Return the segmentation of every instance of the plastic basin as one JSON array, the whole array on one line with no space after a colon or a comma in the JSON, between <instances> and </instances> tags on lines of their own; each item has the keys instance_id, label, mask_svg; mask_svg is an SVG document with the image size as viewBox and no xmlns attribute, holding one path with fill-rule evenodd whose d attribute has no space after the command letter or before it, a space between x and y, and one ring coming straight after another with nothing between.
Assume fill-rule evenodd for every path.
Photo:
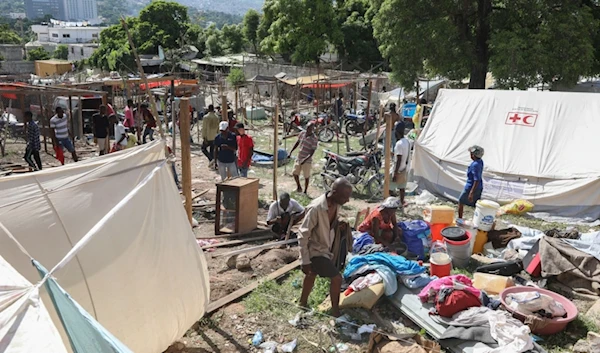
<instances>
[{"instance_id":1,"label":"plastic basin","mask_svg":"<svg viewBox=\"0 0 600 353\"><path fill-rule=\"evenodd\" d=\"M467 239L466 230L462 228L455 226L445 227L441 232L441 235L445 238L454 241L462 241Z\"/></svg>"},{"instance_id":2,"label":"plastic basin","mask_svg":"<svg viewBox=\"0 0 600 353\"><path fill-rule=\"evenodd\" d=\"M547 325L543 327L532 331L532 333L540 335L552 335L564 330L569 322L573 321L578 316L578 309L571 301L561 295L545 289L519 286L521 287L511 287L504 290L500 293L500 298L502 303L506 309L508 311L516 318L523 322L525 321L526 315L515 310L509 307L505 300L506 297L510 294L529 292L538 292L541 294L547 295L562 305L567 313L567 317L565 318L541 319L546 321Z\"/></svg>"}]
</instances>

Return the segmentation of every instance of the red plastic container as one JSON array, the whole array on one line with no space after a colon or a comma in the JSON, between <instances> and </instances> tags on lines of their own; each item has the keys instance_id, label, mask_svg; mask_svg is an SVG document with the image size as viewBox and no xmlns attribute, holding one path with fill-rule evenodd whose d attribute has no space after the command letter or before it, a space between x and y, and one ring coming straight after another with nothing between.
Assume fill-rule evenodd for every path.
<instances>
[{"instance_id":1,"label":"red plastic container","mask_svg":"<svg viewBox=\"0 0 600 353\"><path fill-rule=\"evenodd\" d=\"M443 241L444 239L441 233L442 230L447 227L451 225L449 224L436 223L434 224L429 224L432 238L432 242L437 241Z\"/></svg>"},{"instance_id":2,"label":"red plastic container","mask_svg":"<svg viewBox=\"0 0 600 353\"><path fill-rule=\"evenodd\" d=\"M578 309L570 300L558 294L551 291L539 288L518 286L520 287L511 287L504 290L500 294L500 299L506 310L513 314L514 317L524 322L527 316L509 307L505 300L505 299L509 294L535 291L550 297L561 304L567 312L567 317L563 318L543 319L546 321L547 325L543 327L532 331L532 333L540 335L552 335L564 330L569 322L574 321L578 314Z\"/></svg>"}]
</instances>

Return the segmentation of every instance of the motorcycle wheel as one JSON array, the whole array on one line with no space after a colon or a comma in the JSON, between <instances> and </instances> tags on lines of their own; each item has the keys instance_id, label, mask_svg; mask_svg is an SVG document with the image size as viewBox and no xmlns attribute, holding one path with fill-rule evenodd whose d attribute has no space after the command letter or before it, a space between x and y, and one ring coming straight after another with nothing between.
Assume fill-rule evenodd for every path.
<instances>
[{"instance_id":1,"label":"motorcycle wheel","mask_svg":"<svg viewBox=\"0 0 600 353\"><path fill-rule=\"evenodd\" d=\"M332 141L334 137L334 132L329 128L323 128L319 133L319 141L328 143Z\"/></svg>"},{"instance_id":2,"label":"motorcycle wheel","mask_svg":"<svg viewBox=\"0 0 600 353\"><path fill-rule=\"evenodd\" d=\"M345 126L345 130L347 135L353 135L357 134L355 132L357 129L357 124L353 121L349 121Z\"/></svg>"},{"instance_id":3,"label":"motorcycle wheel","mask_svg":"<svg viewBox=\"0 0 600 353\"><path fill-rule=\"evenodd\" d=\"M332 185L333 183L337 178L334 174L325 172L323 173L321 173L322 177L322 181L323 187L325 191L329 191L332 189Z\"/></svg>"},{"instance_id":4,"label":"motorcycle wheel","mask_svg":"<svg viewBox=\"0 0 600 353\"><path fill-rule=\"evenodd\" d=\"M371 176L367 183L367 188L366 186L367 195L373 200L379 200L383 199L383 176L379 174Z\"/></svg>"}]
</instances>

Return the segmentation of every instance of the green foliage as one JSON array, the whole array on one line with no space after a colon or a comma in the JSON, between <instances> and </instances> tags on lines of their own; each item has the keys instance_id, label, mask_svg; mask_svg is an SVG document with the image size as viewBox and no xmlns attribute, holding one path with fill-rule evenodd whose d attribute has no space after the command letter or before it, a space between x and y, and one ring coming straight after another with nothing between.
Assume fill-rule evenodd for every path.
<instances>
[{"instance_id":1,"label":"green foliage","mask_svg":"<svg viewBox=\"0 0 600 353\"><path fill-rule=\"evenodd\" d=\"M299 64L310 62L318 63L320 55L326 52L330 44L338 44L342 36L337 23L333 20L335 15L333 5L330 0L268 0L263 9L265 13L265 27L258 30L265 36L261 43L261 50L267 53L278 53L284 56L289 56L294 63Z\"/></svg>"},{"instance_id":2,"label":"green foliage","mask_svg":"<svg viewBox=\"0 0 600 353\"><path fill-rule=\"evenodd\" d=\"M405 87L411 87L419 76L427 74L440 75L453 79L460 79L471 76L470 88L483 88L485 84L485 74L491 70L501 86L524 88L539 82L575 82L579 76L593 73L596 63L594 44L600 42L598 31L597 5L590 1L554 0L551 5L542 0L486 0L457 2L449 0L438 1L428 0L374 0L375 14L373 22L375 38L379 41L382 54L390 63L394 78Z\"/></svg>"},{"instance_id":3,"label":"green foliage","mask_svg":"<svg viewBox=\"0 0 600 353\"><path fill-rule=\"evenodd\" d=\"M156 0L152 2L140 12L138 25L136 29L137 34L136 38L140 43L138 47L139 53L150 54L156 54L158 50L158 46L162 46L165 49L171 49L178 48L189 26L189 20L186 7L176 2L172 1Z\"/></svg>"},{"instance_id":4,"label":"green foliage","mask_svg":"<svg viewBox=\"0 0 600 353\"><path fill-rule=\"evenodd\" d=\"M244 17L243 22L243 30L244 36L248 42L252 45L254 53L258 53L258 33L260 22L260 14L255 10L249 10Z\"/></svg>"},{"instance_id":5,"label":"green foliage","mask_svg":"<svg viewBox=\"0 0 600 353\"><path fill-rule=\"evenodd\" d=\"M243 34L243 30L242 25L238 24L239 25L227 25L222 28L222 37L224 41L224 45L227 53L234 54L242 52L246 43L245 38Z\"/></svg>"},{"instance_id":6,"label":"green foliage","mask_svg":"<svg viewBox=\"0 0 600 353\"><path fill-rule=\"evenodd\" d=\"M60 45L58 46L57 46L53 54L53 58L63 60L67 60L68 58L68 46L66 45Z\"/></svg>"},{"instance_id":7,"label":"green foliage","mask_svg":"<svg viewBox=\"0 0 600 353\"><path fill-rule=\"evenodd\" d=\"M185 44L193 45L197 48L200 54L204 53L206 49L206 42L205 33L204 29L197 24L191 24L188 29L185 38Z\"/></svg>"},{"instance_id":8,"label":"green foliage","mask_svg":"<svg viewBox=\"0 0 600 353\"><path fill-rule=\"evenodd\" d=\"M0 26L0 44L19 44L21 43L21 39L18 34L11 29L8 25L4 24Z\"/></svg>"},{"instance_id":9,"label":"green foliage","mask_svg":"<svg viewBox=\"0 0 600 353\"><path fill-rule=\"evenodd\" d=\"M204 35L206 38L205 48L206 46L205 55L208 56L219 56L225 54L225 49L221 31L219 31L213 23L205 30Z\"/></svg>"},{"instance_id":10,"label":"green foliage","mask_svg":"<svg viewBox=\"0 0 600 353\"><path fill-rule=\"evenodd\" d=\"M100 34L100 41L98 49L92 55L89 59L89 64L107 71L132 72L137 72L135 60L132 52L130 48L126 33L122 25L118 24L104 29ZM127 24L130 29L135 29L138 22L137 18L130 17L126 20ZM132 37L136 33L132 30Z\"/></svg>"},{"instance_id":11,"label":"green foliage","mask_svg":"<svg viewBox=\"0 0 600 353\"><path fill-rule=\"evenodd\" d=\"M188 14L190 18L191 23L197 24L204 28L211 24L215 24L216 28L221 28L225 25L242 23L243 19L240 15L233 14L216 11L207 11L196 9L198 8L190 7L188 9Z\"/></svg>"},{"instance_id":12,"label":"green foliage","mask_svg":"<svg viewBox=\"0 0 600 353\"><path fill-rule=\"evenodd\" d=\"M50 59L50 53L49 53L42 47L39 47L32 49L27 52L27 60L29 61L44 60Z\"/></svg>"},{"instance_id":13,"label":"green foliage","mask_svg":"<svg viewBox=\"0 0 600 353\"><path fill-rule=\"evenodd\" d=\"M25 8L24 1L22 0L2 0L4 1L0 1L0 14L17 13L21 13L25 12Z\"/></svg>"},{"instance_id":14,"label":"green foliage","mask_svg":"<svg viewBox=\"0 0 600 353\"><path fill-rule=\"evenodd\" d=\"M227 82L232 86L238 86L242 84L246 81L244 73L242 69L240 68L232 68L229 73L227 77Z\"/></svg>"},{"instance_id":15,"label":"green foliage","mask_svg":"<svg viewBox=\"0 0 600 353\"><path fill-rule=\"evenodd\" d=\"M376 41L373 36L372 17L375 15L371 9L371 0L347 0L345 1L337 2L337 21L343 34L343 38L337 46L337 50L341 59L363 70L369 70L372 66L376 66L383 60Z\"/></svg>"},{"instance_id":16,"label":"green foliage","mask_svg":"<svg viewBox=\"0 0 600 353\"><path fill-rule=\"evenodd\" d=\"M98 0L98 14L105 19L104 23L108 25L119 24L120 20L122 16L137 15L142 8L141 3L128 0Z\"/></svg>"}]
</instances>

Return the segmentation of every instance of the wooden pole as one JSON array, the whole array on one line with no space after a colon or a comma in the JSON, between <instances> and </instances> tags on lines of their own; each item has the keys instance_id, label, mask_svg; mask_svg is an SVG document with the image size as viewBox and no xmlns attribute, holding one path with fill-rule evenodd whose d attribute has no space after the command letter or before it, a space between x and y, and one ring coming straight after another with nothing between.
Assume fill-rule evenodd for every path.
<instances>
[{"instance_id":1,"label":"wooden pole","mask_svg":"<svg viewBox=\"0 0 600 353\"><path fill-rule=\"evenodd\" d=\"M236 84L235 89L235 105L234 112L236 116L236 119L238 119L239 102L238 103L239 97L239 88Z\"/></svg>"},{"instance_id":2,"label":"wooden pole","mask_svg":"<svg viewBox=\"0 0 600 353\"><path fill-rule=\"evenodd\" d=\"M145 85L146 94L148 95L152 112L156 119L159 127L159 132L162 140L165 138L164 133L161 121L156 108L156 103L153 95L148 84L147 78L145 74L139 57L130 32L129 32L127 24L124 17L121 18L121 23L127 34L129 44L135 58L140 76ZM165 144L165 150L167 147Z\"/></svg>"},{"instance_id":3,"label":"wooden pole","mask_svg":"<svg viewBox=\"0 0 600 353\"><path fill-rule=\"evenodd\" d=\"M368 92L367 97L367 102L366 115L367 120L370 114L371 97L372 93L372 82L369 78Z\"/></svg>"},{"instance_id":4,"label":"wooden pole","mask_svg":"<svg viewBox=\"0 0 600 353\"><path fill-rule=\"evenodd\" d=\"M385 153L384 185L384 197L389 197L390 193L390 174L389 172L391 168L391 151L389 146L391 145L392 124L393 124L391 115L386 116L386 129L385 144L386 148L384 149ZM382 109L383 112L383 106Z\"/></svg>"},{"instance_id":5,"label":"wooden pole","mask_svg":"<svg viewBox=\"0 0 600 353\"><path fill-rule=\"evenodd\" d=\"M172 132L172 152L175 157L176 155L176 126L177 115L175 111L175 89L174 80L171 80L170 85L171 112ZM163 113L166 117L166 102L162 105L165 106L165 110Z\"/></svg>"},{"instance_id":6,"label":"wooden pole","mask_svg":"<svg viewBox=\"0 0 600 353\"><path fill-rule=\"evenodd\" d=\"M274 130L274 137L273 142L274 140L273 153L273 200L278 200L277 191L277 179L278 157L278 126L279 122L278 121L279 107L277 104L275 107Z\"/></svg>"},{"instance_id":7,"label":"wooden pole","mask_svg":"<svg viewBox=\"0 0 600 353\"><path fill-rule=\"evenodd\" d=\"M74 122L73 118L74 120L72 109L72 97L70 94L68 97L68 105L69 103L68 112L68 117L70 121L70 128L71 138L73 142L73 145L75 145L75 139ZM79 104L81 110L81 101Z\"/></svg>"},{"instance_id":8,"label":"wooden pole","mask_svg":"<svg viewBox=\"0 0 600 353\"><path fill-rule=\"evenodd\" d=\"M43 129L44 133L43 132L44 147L45 153L48 153L47 144L47 139L46 132L48 131L47 128L49 128L48 123L47 125L46 111L43 103L42 96L43 95L39 95L40 108L41 112L41 125Z\"/></svg>"},{"instance_id":9,"label":"wooden pole","mask_svg":"<svg viewBox=\"0 0 600 353\"><path fill-rule=\"evenodd\" d=\"M78 134L80 139L83 139L84 135L83 122L83 105L82 98L80 95L78 98L80 107L78 111Z\"/></svg>"},{"instance_id":10,"label":"wooden pole","mask_svg":"<svg viewBox=\"0 0 600 353\"><path fill-rule=\"evenodd\" d=\"M376 122L375 142L375 151L379 150L378 149L379 140L381 137L380 130L381 124L383 117L383 107L381 107L379 116L377 117ZM384 150L385 152L385 147Z\"/></svg>"},{"instance_id":11,"label":"wooden pole","mask_svg":"<svg viewBox=\"0 0 600 353\"><path fill-rule=\"evenodd\" d=\"M228 114L227 99L226 95L223 94L221 97L221 109L222 121L228 121Z\"/></svg>"},{"instance_id":12,"label":"wooden pole","mask_svg":"<svg viewBox=\"0 0 600 353\"><path fill-rule=\"evenodd\" d=\"M192 201L191 178L191 161L190 138L190 126L189 103L189 98L182 98L180 101L180 127L181 149L182 171L182 190L185 197L185 208L190 224L192 224Z\"/></svg>"}]
</instances>

